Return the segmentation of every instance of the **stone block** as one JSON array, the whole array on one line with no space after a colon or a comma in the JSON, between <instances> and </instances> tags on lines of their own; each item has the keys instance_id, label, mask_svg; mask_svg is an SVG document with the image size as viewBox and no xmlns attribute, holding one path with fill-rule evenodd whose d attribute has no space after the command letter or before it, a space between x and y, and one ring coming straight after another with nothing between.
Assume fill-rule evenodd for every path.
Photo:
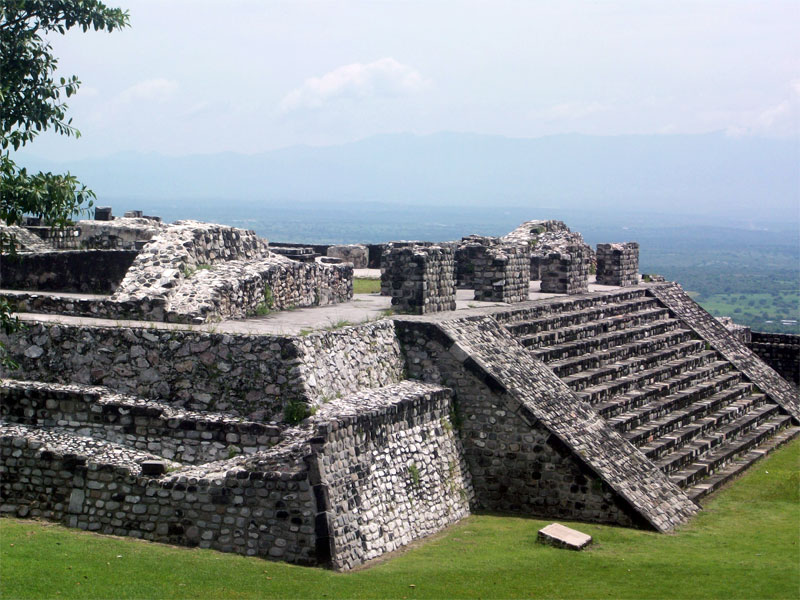
<instances>
[{"instance_id":1,"label":"stone block","mask_svg":"<svg viewBox=\"0 0 800 600\"><path fill-rule=\"evenodd\" d=\"M538 531L537 540L541 543L571 550L581 550L592 543L592 537L576 530L557 523L552 523Z\"/></svg>"}]
</instances>

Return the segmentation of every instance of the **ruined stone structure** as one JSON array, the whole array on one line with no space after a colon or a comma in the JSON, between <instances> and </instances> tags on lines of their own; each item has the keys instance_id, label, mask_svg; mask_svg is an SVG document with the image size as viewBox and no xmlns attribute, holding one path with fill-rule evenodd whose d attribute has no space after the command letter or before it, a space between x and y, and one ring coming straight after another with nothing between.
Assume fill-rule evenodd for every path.
<instances>
[{"instance_id":1,"label":"ruined stone structure","mask_svg":"<svg viewBox=\"0 0 800 600\"><path fill-rule=\"evenodd\" d=\"M563 251L551 252L544 258L540 260L541 285L541 291L551 293L581 294L588 291L589 265L589 247L584 244L574 244L564 247Z\"/></svg>"},{"instance_id":2,"label":"ruined stone structure","mask_svg":"<svg viewBox=\"0 0 800 600\"><path fill-rule=\"evenodd\" d=\"M795 388L672 282L643 283L629 288L631 265L623 265L618 285L584 288L591 259L585 245L572 244L564 269L541 279L568 279L558 292L528 296L508 285L509 294L490 297L505 303L456 309L456 253L468 245L493 275L474 270L471 284L478 294L483 278L508 282L533 261L529 242L514 256L520 236L439 244L397 243L383 246L383 288L406 313L333 330L324 326L301 334L242 333L213 318L244 318L272 295L271 309L346 300L352 295L352 262L328 265L279 257L250 232L192 222L163 225L136 256L109 296L74 298L30 290L3 294L22 303L27 328L3 339L19 369L3 371L0 385L0 513L47 518L81 529L347 570L444 528L477 509L559 519L575 519L669 532L697 514L700 499L800 432L800 402ZM552 233L574 243L575 235L556 221L524 223L520 235L539 240ZM778 366L788 353L758 348L794 347L794 340L753 337L751 345ZM140 323L101 320L115 309L126 308ZM52 313L83 315L83 320L62 320ZM163 323L180 317L197 325ZM488 263L498 255L510 258L503 264Z\"/></svg>"},{"instance_id":3,"label":"ruined stone structure","mask_svg":"<svg viewBox=\"0 0 800 600\"><path fill-rule=\"evenodd\" d=\"M455 272L454 253L451 247L436 245L423 245L413 242L392 242L382 255L381 293L392 297L392 304L398 311L419 314L451 310L455 310Z\"/></svg>"},{"instance_id":4,"label":"ruined stone structure","mask_svg":"<svg viewBox=\"0 0 800 600\"><path fill-rule=\"evenodd\" d=\"M598 284L624 287L638 284L639 258L639 245L635 242L627 243L598 244L596 254L596 280Z\"/></svg>"}]
</instances>

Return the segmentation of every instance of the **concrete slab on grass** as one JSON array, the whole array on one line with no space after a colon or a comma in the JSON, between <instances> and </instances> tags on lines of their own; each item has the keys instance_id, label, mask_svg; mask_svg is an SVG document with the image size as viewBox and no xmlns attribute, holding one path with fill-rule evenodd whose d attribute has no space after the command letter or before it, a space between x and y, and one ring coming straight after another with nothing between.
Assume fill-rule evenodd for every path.
<instances>
[{"instance_id":1,"label":"concrete slab on grass","mask_svg":"<svg viewBox=\"0 0 800 600\"><path fill-rule=\"evenodd\" d=\"M592 543L592 537L588 535L557 523L553 523L539 530L538 535L538 541L542 543L562 548L574 550L581 550Z\"/></svg>"}]
</instances>

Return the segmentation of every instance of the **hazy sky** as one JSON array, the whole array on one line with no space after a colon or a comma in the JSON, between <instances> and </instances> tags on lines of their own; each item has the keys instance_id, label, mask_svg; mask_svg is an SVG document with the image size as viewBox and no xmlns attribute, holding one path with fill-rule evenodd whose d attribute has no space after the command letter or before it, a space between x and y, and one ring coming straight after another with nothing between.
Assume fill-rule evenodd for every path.
<instances>
[{"instance_id":1,"label":"hazy sky","mask_svg":"<svg viewBox=\"0 0 800 600\"><path fill-rule=\"evenodd\" d=\"M63 74L78 74L84 86L70 102L70 113L83 136L79 141L44 135L31 145L30 153L49 158L79 158L133 150L177 155L229 151L251 153L297 144L335 144L379 133L458 131L529 137L572 132L599 134L728 132L732 135L800 137L800 1L558 1L389 1L354 2L151 0L109 2L130 10L131 28L109 34L75 32L51 39Z\"/></svg>"}]
</instances>

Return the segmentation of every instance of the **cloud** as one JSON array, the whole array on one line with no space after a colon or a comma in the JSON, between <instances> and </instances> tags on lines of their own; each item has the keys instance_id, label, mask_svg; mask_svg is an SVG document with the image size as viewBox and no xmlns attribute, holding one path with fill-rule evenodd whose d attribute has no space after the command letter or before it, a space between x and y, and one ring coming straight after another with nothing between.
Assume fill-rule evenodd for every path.
<instances>
[{"instance_id":1,"label":"cloud","mask_svg":"<svg viewBox=\"0 0 800 600\"><path fill-rule=\"evenodd\" d=\"M544 109L531 111L528 116L532 119L550 121L575 120L581 119L596 113L610 110L607 106L597 102L570 102L554 105Z\"/></svg>"},{"instance_id":2,"label":"cloud","mask_svg":"<svg viewBox=\"0 0 800 600\"><path fill-rule=\"evenodd\" d=\"M757 135L777 136L783 137L800 135L800 80L793 80L788 86L788 93L786 99L765 107L753 109L740 115L736 122L727 128L727 133L732 136Z\"/></svg>"},{"instance_id":3,"label":"cloud","mask_svg":"<svg viewBox=\"0 0 800 600\"><path fill-rule=\"evenodd\" d=\"M118 100L123 103L142 101L164 102L173 96L179 88L177 82L163 78L155 78L142 81L122 91L118 96Z\"/></svg>"},{"instance_id":4,"label":"cloud","mask_svg":"<svg viewBox=\"0 0 800 600\"><path fill-rule=\"evenodd\" d=\"M335 101L346 99L359 100L377 97L396 97L416 93L425 86L425 81L418 71L391 58L383 58L367 64L356 63L339 67L321 76L307 79L302 86L289 92L280 103L279 107L282 112L288 112L299 109L317 109Z\"/></svg>"}]
</instances>

